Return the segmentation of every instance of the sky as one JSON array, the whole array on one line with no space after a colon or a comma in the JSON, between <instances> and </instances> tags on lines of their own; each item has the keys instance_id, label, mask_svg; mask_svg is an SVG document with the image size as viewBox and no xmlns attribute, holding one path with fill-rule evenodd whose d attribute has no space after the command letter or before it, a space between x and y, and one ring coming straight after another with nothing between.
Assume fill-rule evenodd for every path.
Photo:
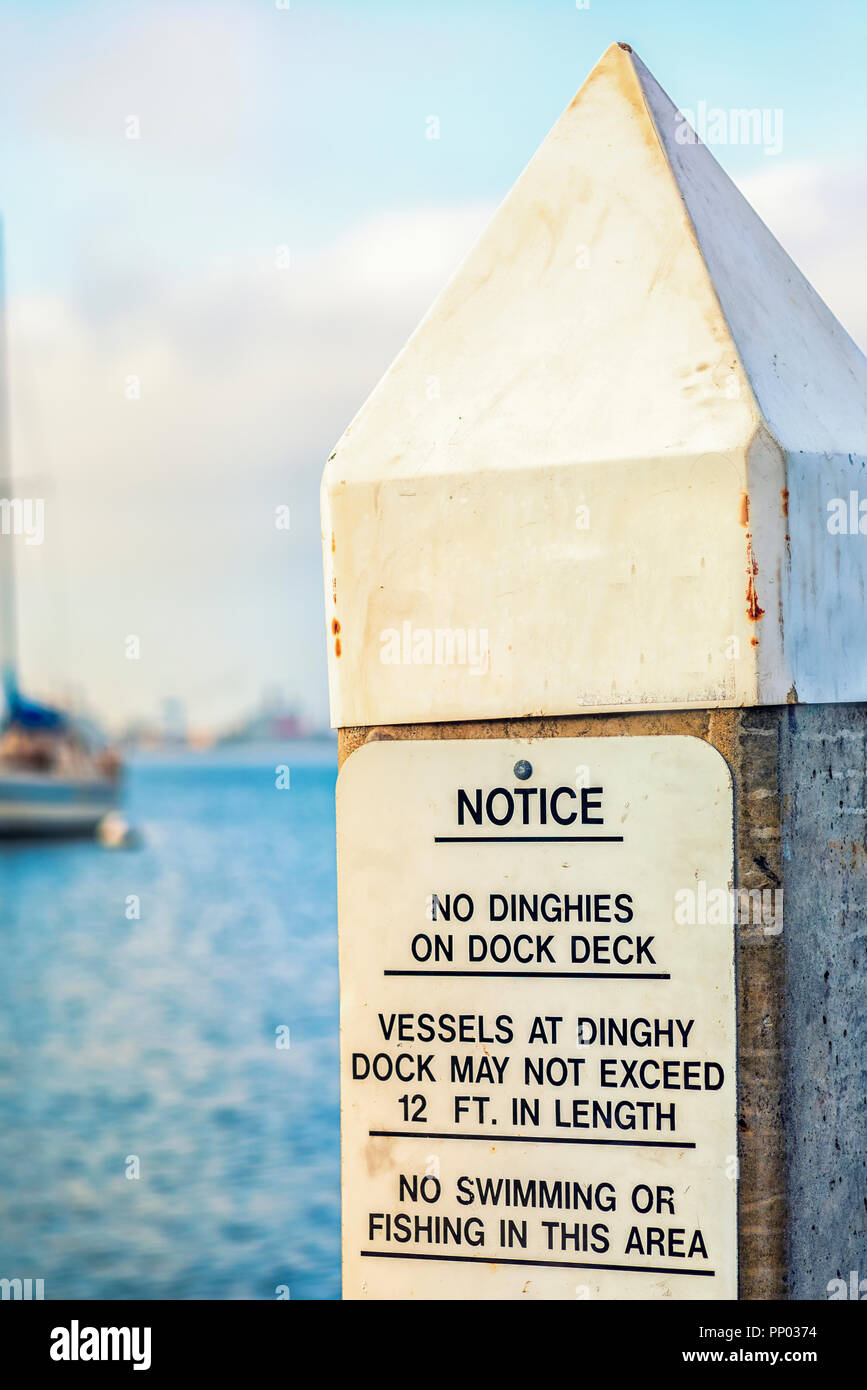
<instances>
[{"instance_id":1,"label":"sky","mask_svg":"<svg viewBox=\"0 0 867 1390\"><path fill-rule=\"evenodd\" d=\"M177 0L134 6L90 0L0 0L0 209L4 222L14 495L45 498L45 542L16 548L22 680L33 695L83 697L111 728L157 716L164 697L182 700L196 729L225 727L275 688L314 721L328 722L318 508L321 469L340 435L601 54L615 40L629 41L681 109L755 107L782 113L780 150L753 145L714 147L715 154L862 348L867 346L867 280L864 273L867 8L860 0L673 3L669 0L437 0L354 0Z\"/></svg>"}]
</instances>

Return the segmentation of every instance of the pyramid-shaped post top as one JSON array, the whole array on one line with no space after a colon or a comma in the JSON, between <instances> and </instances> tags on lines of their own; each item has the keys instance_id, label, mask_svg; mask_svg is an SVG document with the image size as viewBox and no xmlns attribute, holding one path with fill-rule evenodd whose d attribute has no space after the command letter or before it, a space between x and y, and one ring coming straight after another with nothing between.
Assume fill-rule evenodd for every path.
<instances>
[{"instance_id":1,"label":"pyramid-shaped post top","mask_svg":"<svg viewBox=\"0 0 867 1390\"><path fill-rule=\"evenodd\" d=\"M324 471L323 523L332 719L337 726L460 720L647 708L867 700L867 643L863 621L867 554L867 361L630 48L617 44L608 49L524 171L479 240L345 433Z\"/></svg>"}]
</instances>

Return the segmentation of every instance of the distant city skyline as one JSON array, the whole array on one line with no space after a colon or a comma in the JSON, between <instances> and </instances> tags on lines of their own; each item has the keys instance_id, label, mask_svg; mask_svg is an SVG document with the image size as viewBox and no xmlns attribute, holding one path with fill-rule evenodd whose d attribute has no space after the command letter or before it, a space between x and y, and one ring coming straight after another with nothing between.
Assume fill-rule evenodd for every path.
<instances>
[{"instance_id":1,"label":"distant city skyline","mask_svg":"<svg viewBox=\"0 0 867 1390\"><path fill-rule=\"evenodd\" d=\"M158 718L163 699L181 700L190 729L222 729L247 716L271 684L312 723L328 723L318 505L320 471L339 436L604 49L615 39L630 40L681 109L698 114L720 109L758 108L771 114L762 140L711 147L862 349L867 341L867 298L861 247L867 188L863 163L865 8L847 0L825 10L808 3L713 2L686 12L681 0L513 3L509 0L422 0L412 5L293 0L291 9L226 0L119 8L105 0L7 0L0 17L0 210L5 224L13 471L18 493L45 498L44 543L15 542L22 678L36 695L73 687L112 728Z\"/></svg>"},{"instance_id":2,"label":"distant city skyline","mask_svg":"<svg viewBox=\"0 0 867 1390\"><path fill-rule=\"evenodd\" d=\"M126 719L99 711L90 703L84 690L72 684L60 684L40 692L47 703L65 711L74 719L97 722L110 737L133 744L206 746L227 741L270 742L300 738L318 737L330 730L327 722L308 713L277 686L269 685L260 692L259 699L227 720L211 723L198 721L191 717L186 701L174 695L162 695L153 709Z\"/></svg>"}]
</instances>

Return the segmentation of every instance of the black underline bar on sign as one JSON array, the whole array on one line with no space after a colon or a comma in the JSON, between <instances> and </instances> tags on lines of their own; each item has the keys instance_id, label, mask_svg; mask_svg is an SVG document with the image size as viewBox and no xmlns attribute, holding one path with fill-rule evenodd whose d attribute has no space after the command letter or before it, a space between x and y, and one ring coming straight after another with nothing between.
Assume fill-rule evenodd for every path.
<instances>
[{"instance_id":1,"label":"black underline bar on sign","mask_svg":"<svg viewBox=\"0 0 867 1390\"><path fill-rule=\"evenodd\" d=\"M622 843L625 838L621 835L584 835L540 836L434 836L434 843L574 843L599 842Z\"/></svg>"},{"instance_id":2,"label":"black underline bar on sign","mask_svg":"<svg viewBox=\"0 0 867 1390\"><path fill-rule=\"evenodd\" d=\"M384 969L383 976L414 976L508 978L533 979L600 979L643 980L670 980L670 973L631 972L512 971L450 970L421 969L413 970Z\"/></svg>"},{"instance_id":3,"label":"black underline bar on sign","mask_svg":"<svg viewBox=\"0 0 867 1390\"><path fill-rule=\"evenodd\" d=\"M430 1133L423 1131L389 1131L369 1130L369 1137L408 1138L421 1138L438 1140L480 1141L492 1143L510 1142L585 1145L687 1149L696 1149L695 1141L665 1141L563 1137L552 1136L485 1134Z\"/></svg>"},{"instance_id":4,"label":"black underline bar on sign","mask_svg":"<svg viewBox=\"0 0 867 1390\"><path fill-rule=\"evenodd\" d=\"M602 1263L539 1260L484 1256L476 1256L360 1250L360 1257L459 1262L472 1262L518 1266L546 1267L585 1270L594 1270L702 1277L715 1277L715 1271L711 1269L690 1269L608 1264Z\"/></svg>"}]
</instances>

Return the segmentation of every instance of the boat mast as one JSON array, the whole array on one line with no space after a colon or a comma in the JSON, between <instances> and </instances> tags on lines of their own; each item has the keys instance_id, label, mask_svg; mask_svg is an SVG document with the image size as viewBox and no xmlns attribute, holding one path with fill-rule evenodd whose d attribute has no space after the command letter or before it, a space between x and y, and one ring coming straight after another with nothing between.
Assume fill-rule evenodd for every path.
<instances>
[{"instance_id":1,"label":"boat mast","mask_svg":"<svg viewBox=\"0 0 867 1390\"><path fill-rule=\"evenodd\" d=\"M16 670L16 625L13 551L14 537L12 526L0 526L0 696L6 708L17 689ZM6 311L4 239L2 221L0 221L0 499L12 500L11 458ZM6 516L7 508L0 516Z\"/></svg>"}]
</instances>

